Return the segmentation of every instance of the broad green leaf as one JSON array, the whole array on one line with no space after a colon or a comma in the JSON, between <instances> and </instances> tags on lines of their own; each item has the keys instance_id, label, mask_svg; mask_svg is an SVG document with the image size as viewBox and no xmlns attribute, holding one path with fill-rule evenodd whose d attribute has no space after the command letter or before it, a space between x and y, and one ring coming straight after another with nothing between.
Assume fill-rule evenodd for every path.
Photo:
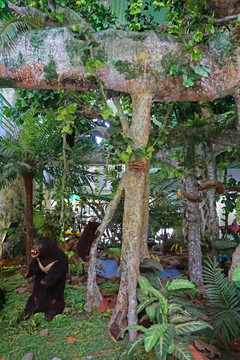
<instances>
[{"instance_id":1,"label":"broad green leaf","mask_svg":"<svg viewBox=\"0 0 240 360\"><path fill-rule=\"evenodd\" d=\"M141 289L151 288L151 285L149 281L145 277L141 276L138 277L138 282L140 286Z\"/></svg>"},{"instance_id":2,"label":"broad green leaf","mask_svg":"<svg viewBox=\"0 0 240 360\"><path fill-rule=\"evenodd\" d=\"M73 104L68 105L66 109L67 109L67 113L69 114L73 114L75 111L77 107L77 104L75 103L71 103Z\"/></svg>"},{"instance_id":3,"label":"broad green leaf","mask_svg":"<svg viewBox=\"0 0 240 360\"><path fill-rule=\"evenodd\" d=\"M209 324L203 321L199 320L195 321L191 321L183 324L180 324L176 325L176 329L177 335L182 335L191 332L193 332L207 328L207 327L212 328Z\"/></svg>"},{"instance_id":4,"label":"broad green leaf","mask_svg":"<svg viewBox=\"0 0 240 360\"><path fill-rule=\"evenodd\" d=\"M236 24L237 26L240 25L240 15L239 13L237 20L236 19Z\"/></svg>"},{"instance_id":5,"label":"broad green leaf","mask_svg":"<svg viewBox=\"0 0 240 360\"><path fill-rule=\"evenodd\" d=\"M174 357L175 357L180 360L194 360L194 358L191 352L187 346L187 345L180 343L176 343L178 344L175 344L173 353Z\"/></svg>"},{"instance_id":6,"label":"broad green leaf","mask_svg":"<svg viewBox=\"0 0 240 360\"><path fill-rule=\"evenodd\" d=\"M96 60L95 63L96 68L103 68L104 66L103 62L99 60Z\"/></svg>"},{"instance_id":7,"label":"broad green leaf","mask_svg":"<svg viewBox=\"0 0 240 360\"><path fill-rule=\"evenodd\" d=\"M172 339L170 343L170 345L168 350L168 354L171 355L173 353L175 344L174 339Z\"/></svg>"},{"instance_id":8,"label":"broad green leaf","mask_svg":"<svg viewBox=\"0 0 240 360\"><path fill-rule=\"evenodd\" d=\"M142 311L148 306L153 303L153 302L157 300L157 298L149 298L145 299L143 302L142 301L139 305L137 309L137 314L138 314Z\"/></svg>"},{"instance_id":9,"label":"broad green leaf","mask_svg":"<svg viewBox=\"0 0 240 360\"><path fill-rule=\"evenodd\" d=\"M191 289L195 288L195 285L193 283L186 279L173 279L169 285L167 290L174 290L187 289Z\"/></svg>"},{"instance_id":10,"label":"broad green leaf","mask_svg":"<svg viewBox=\"0 0 240 360\"><path fill-rule=\"evenodd\" d=\"M156 303L154 303L146 307L146 313L150 321L153 322L153 321L155 317L155 311L158 304Z\"/></svg>"},{"instance_id":11,"label":"broad green leaf","mask_svg":"<svg viewBox=\"0 0 240 360\"><path fill-rule=\"evenodd\" d=\"M149 281L145 277L141 276L139 276L138 279L139 284L142 290L146 291L151 295L158 298L160 302L164 307L165 311L164 312L165 314L168 308L168 301L160 291L152 287Z\"/></svg>"},{"instance_id":12,"label":"broad green leaf","mask_svg":"<svg viewBox=\"0 0 240 360\"><path fill-rule=\"evenodd\" d=\"M239 281L240 281L240 268L238 268L233 271L232 281L236 281L234 282Z\"/></svg>"},{"instance_id":13,"label":"broad green leaf","mask_svg":"<svg viewBox=\"0 0 240 360\"><path fill-rule=\"evenodd\" d=\"M130 155L132 154L132 150L130 145L129 144L126 150L126 153Z\"/></svg>"},{"instance_id":14,"label":"broad green leaf","mask_svg":"<svg viewBox=\"0 0 240 360\"><path fill-rule=\"evenodd\" d=\"M170 318L170 323L174 324L185 323L189 321L193 321L194 319L192 317L183 315L184 314L176 314Z\"/></svg>"},{"instance_id":15,"label":"broad green leaf","mask_svg":"<svg viewBox=\"0 0 240 360\"><path fill-rule=\"evenodd\" d=\"M148 352L153 348L158 340L164 333L167 329L168 326L166 324L162 324L160 325L153 325L145 332L145 336L144 343L145 351Z\"/></svg>"},{"instance_id":16,"label":"broad green leaf","mask_svg":"<svg viewBox=\"0 0 240 360\"><path fill-rule=\"evenodd\" d=\"M195 65L194 72L199 75L204 77L208 77L208 72L203 69L200 65L197 65L196 67Z\"/></svg>"},{"instance_id":17,"label":"broad green leaf","mask_svg":"<svg viewBox=\"0 0 240 360\"><path fill-rule=\"evenodd\" d=\"M123 162L127 162L129 159L131 155L126 153L127 152L122 152L120 155L120 157Z\"/></svg>"},{"instance_id":18,"label":"broad green leaf","mask_svg":"<svg viewBox=\"0 0 240 360\"><path fill-rule=\"evenodd\" d=\"M203 34L201 30L199 29L198 28L193 37L196 42L198 42L202 40L203 38Z\"/></svg>"},{"instance_id":19,"label":"broad green leaf","mask_svg":"<svg viewBox=\"0 0 240 360\"><path fill-rule=\"evenodd\" d=\"M168 353L169 347L172 341L176 335L175 326L172 324L168 324L167 330L164 333L159 339L156 344L155 349L155 353L158 359L161 360L165 360Z\"/></svg>"},{"instance_id":20,"label":"broad green leaf","mask_svg":"<svg viewBox=\"0 0 240 360\"><path fill-rule=\"evenodd\" d=\"M158 270L163 272L164 270L162 266L159 261L156 260L151 258L144 258L140 265L140 267L145 268L154 268Z\"/></svg>"},{"instance_id":21,"label":"broad green leaf","mask_svg":"<svg viewBox=\"0 0 240 360\"><path fill-rule=\"evenodd\" d=\"M128 330L132 330L141 331L144 333L146 333L147 329L143 326L139 325L135 324L137 325L130 325L123 329L120 334L124 333Z\"/></svg>"}]
</instances>

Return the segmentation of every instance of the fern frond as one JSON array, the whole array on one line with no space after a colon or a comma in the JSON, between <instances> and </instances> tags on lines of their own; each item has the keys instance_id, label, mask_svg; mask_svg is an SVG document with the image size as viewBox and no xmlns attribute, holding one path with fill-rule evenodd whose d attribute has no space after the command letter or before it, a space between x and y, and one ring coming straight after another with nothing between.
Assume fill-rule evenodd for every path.
<instances>
[{"instance_id":1,"label":"fern frond","mask_svg":"<svg viewBox=\"0 0 240 360\"><path fill-rule=\"evenodd\" d=\"M223 270L219 268L216 262L209 260L206 264L204 268L203 277L206 288L205 292L210 299L209 304L214 307L215 305L219 308L232 309L238 305L239 301L240 291L230 283L228 279L223 275Z\"/></svg>"},{"instance_id":2,"label":"fern frond","mask_svg":"<svg viewBox=\"0 0 240 360\"><path fill-rule=\"evenodd\" d=\"M240 293L239 289L229 282L229 280L223 275L223 270L217 267L216 261L209 260L204 267L203 276L204 282L206 287L205 294L210 298L208 305L210 308L210 312L214 320L213 325L214 330L212 336L221 338L223 343L226 345L235 337L239 336L240 332L240 307L239 303Z\"/></svg>"},{"instance_id":3,"label":"fern frond","mask_svg":"<svg viewBox=\"0 0 240 360\"><path fill-rule=\"evenodd\" d=\"M0 44L5 48L9 49L13 47L16 43L17 36L22 33L32 28L38 28L40 27L39 22L39 18L38 20L37 16L33 17L28 15L23 17L17 16L13 17L10 19L6 21L0 23Z\"/></svg>"}]
</instances>

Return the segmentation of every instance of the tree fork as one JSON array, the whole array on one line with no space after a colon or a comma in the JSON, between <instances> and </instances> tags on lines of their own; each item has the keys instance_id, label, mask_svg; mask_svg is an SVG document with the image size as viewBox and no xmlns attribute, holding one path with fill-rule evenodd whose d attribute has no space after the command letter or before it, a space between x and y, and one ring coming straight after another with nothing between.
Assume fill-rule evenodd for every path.
<instances>
[{"instance_id":1,"label":"tree fork","mask_svg":"<svg viewBox=\"0 0 240 360\"><path fill-rule=\"evenodd\" d=\"M139 274L139 266L141 258L140 247L142 242L143 230L143 215L146 214L146 209L144 196L146 196L145 187L149 173L148 161L143 157L133 164L132 162L126 163L126 168L124 185L125 195L123 225L123 235L120 266L121 270L121 279L117 302L113 315L109 323L110 332L116 339L122 330L128 325L133 325L137 323L137 317L136 313L137 305L137 297L136 293L137 283L137 278ZM133 111L132 112L132 122L128 131L128 135L134 143L134 149L140 148L148 144L150 129L150 116L152 100L152 96L148 91L141 93L137 93L132 96ZM135 340L137 335L136 331L129 330L129 339L131 342Z\"/></svg>"}]
</instances>

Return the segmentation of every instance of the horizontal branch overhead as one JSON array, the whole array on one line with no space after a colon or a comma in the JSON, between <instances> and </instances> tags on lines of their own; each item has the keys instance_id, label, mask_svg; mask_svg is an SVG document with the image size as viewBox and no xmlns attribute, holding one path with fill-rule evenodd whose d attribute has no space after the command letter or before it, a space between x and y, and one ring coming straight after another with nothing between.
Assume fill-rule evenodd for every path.
<instances>
[{"instance_id":1,"label":"horizontal branch overhead","mask_svg":"<svg viewBox=\"0 0 240 360\"><path fill-rule=\"evenodd\" d=\"M147 90L152 94L154 101L206 101L232 94L238 89L240 75L237 37L229 34L222 33L225 41L229 45L226 53L219 49L219 35L215 37L203 51L202 64L211 69L211 72L207 78L202 77L193 87L187 88L183 86L181 76L174 77L169 74L171 65L179 61L185 64L189 62L189 54L183 49L182 44L176 41L174 37L167 34L157 34L151 30L141 33L126 32L121 30L111 29L92 34L91 42L96 45L91 52L94 60L100 60L105 66L97 70L93 75L97 76L103 83L104 88L131 94ZM84 90L94 88L94 83L89 73L85 68L86 62L86 51L89 42L77 39L74 34L67 27L57 28L32 30L18 37L17 42L11 52L7 53L2 50L0 54L0 87L6 87L40 89L47 89L66 88Z\"/></svg>"}]
</instances>

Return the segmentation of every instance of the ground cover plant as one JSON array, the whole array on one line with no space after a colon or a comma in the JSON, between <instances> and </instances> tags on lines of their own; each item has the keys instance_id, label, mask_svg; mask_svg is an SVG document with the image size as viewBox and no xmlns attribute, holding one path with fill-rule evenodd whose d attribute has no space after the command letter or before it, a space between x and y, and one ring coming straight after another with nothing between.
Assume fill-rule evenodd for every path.
<instances>
[{"instance_id":1,"label":"ground cover plant","mask_svg":"<svg viewBox=\"0 0 240 360\"><path fill-rule=\"evenodd\" d=\"M107 326L111 312L110 310L103 314L100 314L94 311L89 315L83 310L86 289L85 285L79 286L75 286L67 285L65 292L66 308L63 314L54 318L52 322L48 323L44 320L44 314L42 313L33 315L29 320L19 322L18 319L24 309L29 293L15 293L15 289L26 285L26 281L21 276L18 269L13 267L0 271L0 283L6 294L6 303L0 314L0 336L1 340L0 345L0 359L9 360L18 360L31 351L34 355L33 360L50 360L55 357L68 360L86 359L87 356L94 356L94 359L118 359L123 349L126 345L126 341L115 342L109 337ZM109 292L116 289L116 285L108 283L101 286L103 290ZM48 329L45 336L44 329Z\"/></svg>"}]
</instances>

